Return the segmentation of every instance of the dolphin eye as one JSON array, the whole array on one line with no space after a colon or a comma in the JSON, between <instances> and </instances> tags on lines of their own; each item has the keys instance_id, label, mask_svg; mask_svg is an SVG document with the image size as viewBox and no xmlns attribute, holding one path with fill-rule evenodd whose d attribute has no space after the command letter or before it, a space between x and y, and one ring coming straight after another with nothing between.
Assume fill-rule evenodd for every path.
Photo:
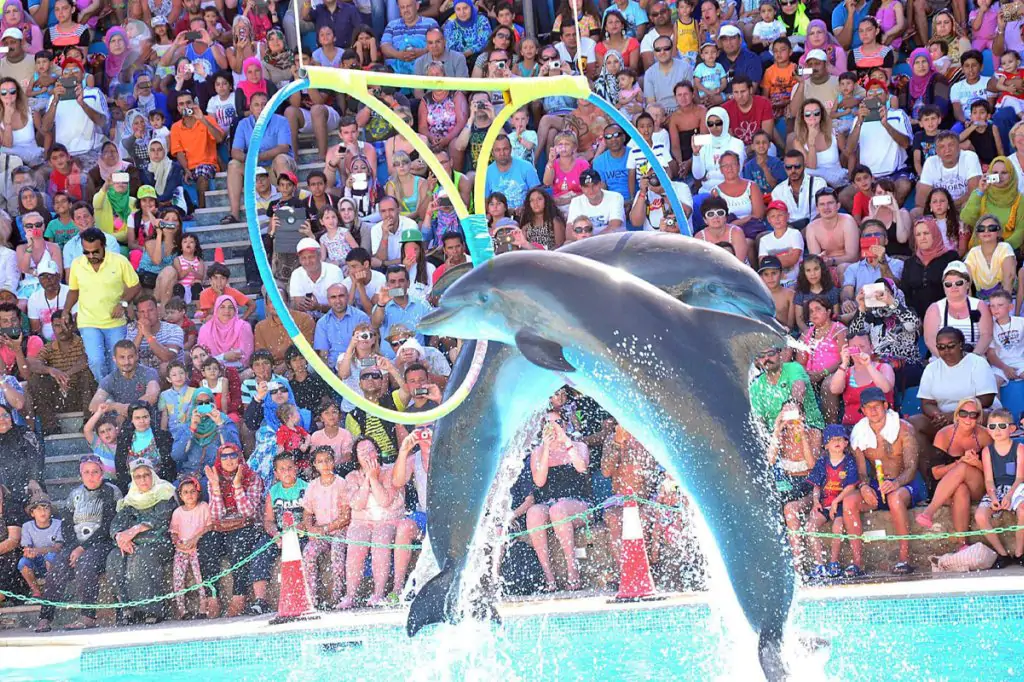
<instances>
[{"instance_id":1,"label":"dolphin eye","mask_svg":"<svg viewBox=\"0 0 1024 682\"><path fill-rule=\"evenodd\" d=\"M483 291L478 294L478 299L481 304L486 304L490 302L491 297L489 293L485 291Z\"/></svg>"}]
</instances>

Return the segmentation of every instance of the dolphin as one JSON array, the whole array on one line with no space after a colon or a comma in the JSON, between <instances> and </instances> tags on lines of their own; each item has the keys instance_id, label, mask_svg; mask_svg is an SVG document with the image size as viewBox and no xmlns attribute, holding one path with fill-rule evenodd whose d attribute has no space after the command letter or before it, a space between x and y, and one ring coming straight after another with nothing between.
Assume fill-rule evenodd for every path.
<instances>
[{"instance_id":1,"label":"dolphin","mask_svg":"<svg viewBox=\"0 0 1024 682\"><path fill-rule=\"evenodd\" d=\"M686 488L712 531L737 600L750 626L759 635L758 656L768 680L783 679L786 673L781 657L781 641L793 596L795 577L788 557L774 487L769 484L763 452L751 421L747 376L756 353L782 340L776 328L742 316L689 306L635 276L571 254L543 252L508 253L471 271L448 289L439 307L421 319L418 328L422 333L493 341L516 346L526 360L596 399Z\"/></svg>"},{"instance_id":2,"label":"dolphin","mask_svg":"<svg viewBox=\"0 0 1024 682\"><path fill-rule=\"evenodd\" d=\"M529 417L565 382L525 360L514 346L491 342L476 387L456 412L436 422L428 487L428 524L432 550L442 571L419 590L410 609L407 626L410 637L427 624L458 619L454 604L461 590L461 578L474 534L483 515L485 501L506 447ZM692 238L660 232L631 232L605 234L573 242L559 249L623 269L655 285L684 302L700 307L737 313L777 326L771 294L756 274L719 247ZM475 340L466 340L448 383L448 394L461 384L474 356ZM469 270L464 268L454 273L450 268L432 289L439 297ZM486 616L488 605L474 604L478 617Z\"/></svg>"}]
</instances>

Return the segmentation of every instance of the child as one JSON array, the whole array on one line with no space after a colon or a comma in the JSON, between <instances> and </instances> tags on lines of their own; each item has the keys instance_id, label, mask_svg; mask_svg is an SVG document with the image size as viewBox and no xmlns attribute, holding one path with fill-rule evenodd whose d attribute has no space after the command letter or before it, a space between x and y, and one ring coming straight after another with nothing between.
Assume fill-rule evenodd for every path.
<instances>
[{"instance_id":1,"label":"child","mask_svg":"<svg viewBox=\"0 0 1024 682\"><path fill-rule=\"evenodd\" d=\"M62 548L63 534L61 519L52 519L52 508L49 498L41 496L30 501L25 511L33 518L21 526L21 543L23 557L18 561L17 568L29 586L33 597L41 597L42 593L36 575L43 575L50 571Z\"/></svg>"},{"instance_id":2,"label":"child","mask_svg":"<svg viewBox=\"0 0 1024 682\"><path fill-rule=\"evenodd\" d=\"M992 105L986 100L977 100L971 104L970 111L971 123L960 135L961 142L969 142L978 157L983 171L987 170L993 159L1003 155L1001 135L997 133L995 126L991 125L989 120L993 112Z\"/></svg>"},{"instance_id":3,"label":"child","mask_svg":"<svg viewBox=\"0 0 1024 682\"><path fill-rule=\"evenodd\" d=\"M41 50L35 54L35 69L31 87L28 94L30 101L30 110L41 114L47 108L53 89L58 77L53 68L53 54L48 50Z\"/></svg>"},{"instance_id":4,"label":"child","mask_svg":"<svg viewBox=\"0 0 1024 682\"><path fill-rule=\"evenodd\" d=\"M1024 450L1021 443L1012 439L1014 424L1011 414L1008 410L1000 408L992 411L989 417L987 429L994 442L984 448L981 453L986 491L974 515L978 528L988 531L992 529L991 519L1005 510L1016 514L1016 525L1024 527ZM1015 551L1011 558L997 533L986 533L985 537L999 555L991 568L1000 569L1020 561L1024 553L1024 530L1016 530L1015 535Z\"/></svg>"},{"instance_id":5,"label":"child","mask_svg":"<svg viewBox=\"0 0 1024 682\"><path fill-rule=\"evenodd\" d=\"M921 129L914 134L911 147L915 172L920 176L925 161L937 153L936 139L942 119L942 111L935 105L926 105L919 111L919 121Z\"/></svg>"},{"instance_id":6,"label":"child","mask_svg":"<svg viewBox=\"0 0 1024 682\"><path fill-rule=\"evenodd\" d=\"M897 52L902 43L902 35L906 27L904 2L900 0L883 0L875 14L875 18L882 32L877 41L890 47Z\"/></svg>"},{"instance_id":7,"label":"child","mask_svg":"<svg viewBox=\"0 0 1024 682\"><path fill-rule=\"evenodd\" d=\"M228 380L224 375L219 361L213 357L209 357L201 364L201 371L203 378L200 382L200 387L209 389L213 394L215 407L222 412L228 413L229 391Z\"/></svg>"},{"instance_id":8,"label":"child","mask_svg":"<svg viewBox=\"0 0 1024 682\"><path fill-rule=\"evenodd\" d=\"M839 78L839 92L837 98L836 107L833 113L833 128L837 133L847 134L852 130L859 107L863 97L857 96L857 75L853 72L845 72Z\"/></svg>"},{"instance_id":9,"label":"child","mask_svg":"<svg viewBox=\"0 0 1024 682\"><path fill-rule=\"evenodd\" d=\"M105 412L102 407L95 411L83 427L83 434L92 451L101 461L104 477L112 481L116 480L115 455L117 446L118 428L117 414L113 412Z\"/></svg>"},{"instance_id":10,"label":"child","mask_svg":"<svg viewBox=\"0 0 1024 682\"><path fill-rule=\"evenodd\" d=\"M825 429L823 438L827 455L819 458L808 477L809 482L813 484L812 509L807 526L808 531L818 533L828 522L832 522L831 533L840 534L845 532L842 503L845 498L858 493L856 487L859 480L856 463L848 447L848 439L845 426L830 423ZM832 539L830 562L826 565L820 563L821 551L821 539L813 536L810 540L812 555L816 565L811 574L814 579L836 578L844 573L849 578L864 576L860 540L850 544L853 550L853 563L843 572L839 563L841 539ZM851 529L851 534L860 535L859 518L856 529Z\"/></svg>"},{"instance_id":11,"label":"child","mask_svg":"<svg viewBox=\"0 0 1024 682\"><path fill-rule=\"evenodd\" d=\"M745 162L741 176L756 183L763 193L770 195L772 190L781 182L787 180L783 160L775 156L770 156L771 139L764 130L758 130L753 137L751 145L752 156Z\"/></svg>"},{"instance_id":12,"label":"child","mask_svg":"<svg viewBox=\"0 0 1024 682\"><path fill-rule=\"evenodd\" d=\"M857 165L853 170L852 177L853 183L857 190L853 202L853 215L859 221L868 215L870 211L870 200L874 193L874 180L872 172L867 166L861 165Z\"/></svg>"},{"instance_id":13,"label":"child","mask_svg":"<svg viewBox=\"0 0 1024 682\"><path fill-rule=\"evenodd\" d=\"M804 240L801 232L788 224L788 210L784 202L777 200L773 200L767 205L766 212L767 222L771 225L772 231L763 234L758 241L758 253L759 261L767 256L774 256L779 259L782 266L780 282L781 286L791 289L796 283L805 246ZM783 257L788 260L795 257L795 264L787 268L782 262ZM759 135L764 135L762 130Z\"/></svg>"},{"instance_id":14,"label":"child","mask_svg":"<svg viewBox=\"0 0 1024 682\"><path fill-rule=\"evenodd\" d=\"M693 76L698 98L701 104L707 106L713 103L712 98L717 102L726 82L727 75L722 65L717 62L718 46L711 42L701 45L700 52L701 62L695 67Z\"/></svg>"},{"instance_id":15,"label":"child","mask_svg":"<svg viewBox=\"0 0 1024 682\"><path fill-rule=\"evenodd\" d=\"M528 78L539 76L540 66L537 57L539 50L539 46L536 40L532 38L524 38L519 43L520 61L512 67L519 77Z\"/></svg>"},{"instance_id":16,"label":"child","mask_svg":"<svg viewBox=\"0 0 1024 682\"><path fill-rule=\"evenodd\" d=\"M315 469L320 475L307 486L304 502L304 530L324 536L332 536L339 539L344 538L344 531L351 519L351 510L348 504L349 493L344 479L334 473L335 460L333 447L321 446L313 449L312 456ZM315 597L317 581L317 560L322 553L329 551L332 577L331 590L331 605L335 604L344 597L345 571L345 543L318 537L310 537L303 552L303 558L310 594Z\"/></svg>"},{"instance_id":17,"label":"child","mask_svg":"<svg viewBox=\"0 0 1024 682\"><path fill-rule=\"evenodd\" d=\"M45 240L56 244L63 249L66 244L80 232L72 217L72 200L66 191L58 191L53 196L54 217L48 222L44 236Z\"/></svg>"},{"instance_id":18,"label":"child","mask_svg":"<svg viewBox=\"0 0 1024 682\"><path fill-rule=\"evenodd\" d=\"M194 584L201 584L203 580L200 567L198 549L199 540L213 526L209 503L200 500L201 482L193 475L188 475L178 483L177 494L180 505L173 511L169 526L170 535L175 548L172 573L172 591L177 592L184 589L188 572L192 573ZM191 619L185 612L185 595L177 595L175 599L175 610L177 619ZM199 588L199 613L206 613L208 609L207 595L204 588Z\"/></svg>"},{"instance_id":19,"label":"child","mask_svg":"<svg viewBox=\"0 0 1024 682\"><path fill-rule=\"evenodd\" d=\"M183 234L180 240L180 244L175 254L173 265L177 273L178 279L172 290L175 296L180 296L186 304L198 300L203 288L202 284L206 276L206 265L203 259L203 252L198 237L193 234Z\"/></svg>"},{"instance_id":20,"label":"child","mask_svg":"<svg viewBox=\"0 0 1024 682\"><path fill-rule=\"evenodd\" d=\"M187 312L186 305L183 299L177 296L173 296L167 302L164 307L164 321L182 328L184 336L184 349L187 353L193 348L197 341L198 329L191 319L187 318Z\"/></svg>"},{"instance_id":21,"label":"child","mask_svg":"<svg viewBox=\"0 0 1024 682\"><path fill-rule=\"evenodd\" d=\"M283 516L284 512L291 512L295 528L302 528L305 514L305 495L309 483L297 477L297 466L291 453L279 453L274 457L273 468L276 481L269 489L264 510L264 530L273 538L286 527Z\"/></svg>"},{"instance_id":22,"label":"child","mask_svg":"<svg viewBox=\"0 0 1024 682\"><path fill-rule=\"evenodd\" d=\"M497 5L496 9L495 18L497 22L497 26L503 26L512 30L516 44L520 41L525 33L524 27L515 23L515 13L511 4L507 2L502 2Z\"/></svg>"},{"instance_id":23,"label":"child","mask_svg":"<svg viewBox=\"0 0 1024 682\"><path fill-rule=\"evenodd\" d=\"M524 108L515 112L511 118L512 132L508 135L512 148L512 157L524 160L535 166L534 156L538 141L537 132L527 129L529 121L529 112Z\"/></svg>"},{"instance_id":24,"label":"child","mask_svg":"<svg viewBox=\"0 0 1024 682\"><path fill-rule=\"evenodd\" d=\"M768 49L778 39L787 37L786 25L776 16L776 7L774 3L769 1L764 1L760 3L759 11L760 20L753 26L751 43L758 52L762 52Z\"/></svg>"},{"instance_id":25,"label":"child","mask_svg":"<svg viewBox=\"0 0 1024 682\"><path fill-rule=\"evenodd\" d=\"M1019 119L1024 113L1024 72L1021 68L1021 61L1020 56L1015 50L1006 50L1000 58L1000 69L994 74L995 82L993 86L1000 94L997 100L997 107L1008 107L1013 108Z\"/></svg>"},{"instance_id":26,"label":"child","mask_svg":"<svg viewBox=\"0 0 1024 682\"><path fill-rule=\"evenodd\" d=\"M952 59L948 56L949 46L945 41L936 39L928 43L929 53L932 59L933 65L937 72L945 76L952 66Z\"/></svg>"},{"instance_id":27,"label":"child","mask_svg":"<svg viewBox=\"0 0 1024 682\"><path fill-rule=\"evenodd\" d=\"M310 447L310 434L301 426L301 415L296 405L289 403L278 406L277 413L280 424L276 434L278 453L292 453L304 479L308 478L311 471L310 463L306 457Z\"/></svg>"},{"instance_id":28,"label":"child","mask_svg":"<svg viewBox=\"0 0 1024 682\"><path fill-rule=\"evenodd\" d=\"M689 589L703 590L706 579L706 561L700 550L689 500L682 492L678 483L667 474L659 486L654 502L657 506L643 510L641 514L653 516L651 527L650 557L653 568L667 575L671 573L681 574Z\"/></svg>"},{"instance_id":29,"label":"child","mask_svg":"<svg viewBox=\"0 0 1024 682\"><path fill-rule=\"evenodd\" d=\"M991 49L997 32L998 26L999 7L991 0L976 0L976 7L969 15L972 39L972 49L980 51Z\"/></svg>"},{"instance_id":30,"label":"child","mask_svg":"<svg viewBox=\"0 0 1024 682\"><path fill-rule=\"evenodd\" d=\"M619 91L617 103L617 108L623 115L632 120L643 110L644 102L643 92L637 83L636 71L627 67L622 69L617 76Z\"/></svg>"},{"instance_id":31,"label":"child","mask_svg":"<svg viewBox=\"0 0 1024 682\"><path fill-rule=\"evenodd\" d=\"M766 69L761 85L763 92L771 101L775 118L779 120L784 120L788 118L791 95L797 83L797 65L791 61L792 47L788 39L784 37L773 41L771 48L774 59L774 63Z\"/></svg>"},{"instance_id":32,"label":"child","mask_svg":"<svg viewBox=\"0 0 1024 682\"><path fill-rule=\"evenodd\" d=\"M153 138L161 140L166 148L169 148L169 130L166 126L166 119L162 111L155 109L149 112L148 116Z\"/></svg>"},{"instance_id":33,"label":"child","mask_svg":"<svg viewBox=\"0 0 1024 682\"><path fill-rule=\"evenodd\" d=\"M693 0L681 0L677 3L676 44L680 57L687 62L691 68L696 64L699 45L699 23L693 19Z\"/></svg>"},{"instance_id":34,"label":"child","mask_svg":"<svg viewBox=\"0 0 1024 682\"><path fill-rule=\"evenodd\" d=\"M195 389L188 385L189 375L183 363L177 360L172 360L168 365L167 369L170 388L161 392L158 402L158 409L161 415L161 430L170 431L177 439L178 435L174 430L187 428L187 417L192 400L192 396ZM187 439L188 434L182 433Z\"/></svg>"}]
</instances>

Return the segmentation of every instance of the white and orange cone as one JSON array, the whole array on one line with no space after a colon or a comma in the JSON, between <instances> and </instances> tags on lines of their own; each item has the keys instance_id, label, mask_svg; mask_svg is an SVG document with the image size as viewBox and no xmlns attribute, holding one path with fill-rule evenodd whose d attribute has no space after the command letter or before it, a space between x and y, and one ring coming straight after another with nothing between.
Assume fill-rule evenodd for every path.
<instances>
[{"instance_id":1,"label":"white and orange cone","mask_svg":"<svg viewBox=\"0 0 1024 682\"><path fill-rule=\"evenodd\" d=\"M630 488L622 510L622 527L619 588L615 601L629 601L646 599L654 596L655 590L645 545L644 534L637 503Z\"/></svg>"},{"instance_id":2,"label":"white and orange cone","mask_svg":"<svg viewBox=\"0 0 1024 682\"><path fill-rule=\"evenodd\" d=\"M279 602L277 614L270 624L315 618L319 617L314 608L309 591L302 560L302 555L293 515L290 511L284 511L283 516L283 529L281 549Z\"/></svg>"}]
</instances>

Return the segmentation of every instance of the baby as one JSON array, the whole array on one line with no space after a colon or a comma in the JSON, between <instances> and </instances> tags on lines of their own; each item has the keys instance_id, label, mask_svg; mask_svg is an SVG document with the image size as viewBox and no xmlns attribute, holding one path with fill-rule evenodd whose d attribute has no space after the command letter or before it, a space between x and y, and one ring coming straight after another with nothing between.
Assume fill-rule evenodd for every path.
<instances>
[{"instance_id":1,"label":"baby","mask_svg":"<svg viewBox=\"0 0 1024 682\"><path fill-rule=\"evenodd\" d=\"M631 120L643 110L644 100L642 89L637 83L636 72L629 68L622 68L617 77L619 88L619 95L617 105L620 112Z\"/></svg>"},{"instance_id":2,"label":"baby","mask_svg":"<svg viewBox=\"0 0 1024 682\"><path fill-rule=\"evenodd\" d=\"M846 72L839 77L839 92L833 117L833 130L839 133L848 134L852 129L859 106L863 98L856 95L857 82L857 75L853 72Z\"/></svg>"},{"instance_id":3,"label":"baby","mask_svg":"<svg viewBox=\"0 0 1024 682\"><path fill-rule=\"evenodd\" d=\"M785 25L776 15L776 7L774 3L765 1L760 4L759 10L760 20L754 25L752 33L752 45L767 48L777 39L786 36L787 31Z\"/></svg>"},{"instance_id":4,"label":"baby","mask_svg":"<svg viewBox=\"0 0 1024 682\"><path fill-rule=\"evenodd\" d=\"M44 112L48 106L49 100L58 77L57 73L53 67L52 54L49 50L42 50L35 54L35 69L31 87L28 94L30 99L30 109L35 112Z\"/></svg>"},{"instance_id":5,"label":"baby","mask_svg":"<svg viewBox=\"0 0 1024 682\"><path fill-rule=\"evenodd\" d=\"M694 68L694 84L696 88L698 97L702 104L707 104L710 98L720 95L726 82L727 75L723 66L717 62L718 48L714 43L706 43L700 48L701 63Z\"/></svg>"},{"instance_id":6,"label":"baby","mask_svg":"<svg viewBox=\"0 0 1024 682\"><path fill-rule=\"evenodd\" d=\"M1000 94L997 100L997 107L1011 107L1020 119L1024 112L1024 69L1021 69L1021 57L1015 50L1006 50L1000 58L1000 69L996 71L994 77L996 82L994 87Z\"/></svg>"}]
</instances>

